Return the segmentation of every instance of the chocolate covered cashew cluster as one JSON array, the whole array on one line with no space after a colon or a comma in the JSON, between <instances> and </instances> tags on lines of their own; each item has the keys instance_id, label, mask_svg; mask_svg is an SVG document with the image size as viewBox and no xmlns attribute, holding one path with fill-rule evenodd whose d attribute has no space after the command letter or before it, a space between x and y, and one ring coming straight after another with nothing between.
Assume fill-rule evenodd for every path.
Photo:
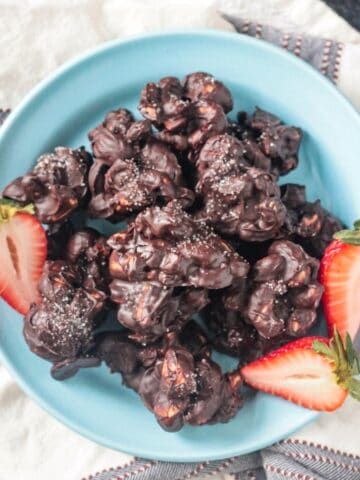
<instances>
[{"instance_id":1,"label":"chocolate covered cashew cluster","mask_svg":"<svg viewBox=\"0 0 360 480\"><path fill-rule=\"evenodd\" d=\"M343 228L341 222L331 215L327 210L322 207L320 200L313 202L306 201L305 191L305 187L297 184L286 184L281 187L282 196L282 200L287 209L287 216L284 229L286 234L293 238L304 247L307 252L317 258L321 258L327 245L331 242L334 234Z\"/></svg>"},{"instance_id":2,"label":"chocolate covered cashew cluster","mask_svg":"<svg viewBox=\"0 0 360 480\"><path fill-rule=\"evenodd\" d=\"M164 207L152 207L139 214L134 221L126 230L113 235L109 240L109 244L113 249L110 259L110 272L113 278L128 281L157 281L167 287L174 286L179 287L190 286L198 288L218 289L228 286L236 279L245 277L249 268L248 263L234 251L232 247L203 223L195 221L193 217L185 212L178 202L172 202Z\"/></svg>"},{"instance_id":3,"label":"chocolate covered cashew cluster","mask_svg":"<svg viewBox=\"0 0 360 480\"><path fill-rule=\"evenodd\" d=\"M81 269L83 276L83 287L87 289L97 289L109 294L109 288L110 278L108 264L111 249L107 243L107 238L103 236L96 230L92 228L87 227L76 231L68 240L66 246L65 258L70 263L75 265Z\"/></svg>"},{"instance_id":4,"label":"chocolate covered cashew cluster","mask_svg":"<svg viewBox=\"0 0 360 480\"><path fill-rule=\"evenodd\" d=\"M322 296L323 288L317 280L319 261L308 255L301 246L286 240L278 240L271 245L268 251L268 255L255 263L252 270L252 284L245 314L246 321L254 326L259 334L265 338L272 338L285 332L289 336L296 337L304 335L316 321L318 307Z\"/></svg>"},{"instance_id":5,"label":"chocolate covered cashew cluster","mask_svg":"<svg viewBox=\"0 0 360 480\"><path fill-rule=\"evenodd\" d=\"M85 227L76 230L73 224L69 221L62 224L54 224L47 230L48 252L48 259L53 260L65 260L80 269L83 277L83 286L86 288L95 288L108 293L110 280L108 262L111 251L110 247L107 243L107 238L101 235L95 228Z\"/></svg>"},{"instance_id":6,"label":"chocolate covered cashew cluster","mask_svg":"<svg viewBox=\"0 0 360 480\"><path fill-rule=\"evenodd\" d=\"M130 111L120 108L121 109L109 112L101 124L89 132L88 136L91 143L93 153L96 160L110 166L118 159L126 159L135 157L151 134L151 126L150 122L146 120L136 121Z\"/></svg>"},{"instance_id":7,"label":"chocolate covered cashew cluster","mask_svg":"<svg viewBox=\"0 0 360 480\"><path fill-rule=\"evenodd\" d=\"M243 314L243 310L238 311L229 309L225 307L222 296L218 295L213 295L211 301L202 313L204 321L211 334L212 342L215 348L221 352L238 357L242 363L257 357L258 351L258 335L255 328L244 321Z\"/></svg>"},{"instance_id":8,"label":"chocolate covered cashew cluster","mask_svg":"<svg viewBox=\"0 0 360 480\"><path fill-rule=\"evenodd\" d=\"M101 319L100 315L105 303L106 295L99 290L85 287L83 273L77 266L64 261L47 261L39 285L41 299L40 303L32 305L29 312L25 318L24 327L24 337L31 350L37 355L53 362L52 375L59 380L73 375L79 368L98 365L98 361L91 353L94 343L94 331Z\"/></svg>"},{"instance_id":9,"label":"chocolate covered cashew cluster","mask_svg":"<svg viewBox=\"0 0 360 480\"><path fill-rule=\"evenodd\" d=\"M214 226L218 232L228 235L236 235L241 239L247 241L264 241L275 237L284 223L286 216L286 210L280 198L280 189L275 180L274 176L264 169L251 166L245 156L240 143L228 135L212 138L206 143L200 153L197 162L198 181L196 187L203 200L203 207L197 216Z\"/></svg>"},{"instance_id":10,"label":"chocolate covered cashew cluster","mask_svg":"<svg viewBox=\"0 0 360 480\"><path fill-rule=\"evenodd\" d=\"M53 153L47 153L40 156L33 170L29 173L16 179L5 188L2 195L7 198L23 204L34 203L36 215L42 223L49 224L65 221L78 207L82 206L88 190L87 178L92 159L83 147L76 149L72 149L64 147L56 147Z\"/></svg>"},{"instance_id":11,"label":"chocolate covered cashew cluster","mask_svg":"<svg viewBox=\"0 0 360 480\"><path fill-rule=\"evenodd\" d=\"M115 279L110 283L111 299L117 306L117 319L122 326L132 330L132 338L140 342L152 341L171 331L179 331L189 321L192 316L204 308L208 301L207 291L203 289L196 289L191 287L185 288L167 287L157 281L127 281Z\"/></svg>"},{"instance_id":12,"label":"chocolate covered cashew cluster","mask_svg":"<svg viewBox=\"0 0 360 480\"><path fill-rule=\"evenodd\" d=\"M124 329L123 331L105 332L101 333L96 336L96 352L99 358L105 361L111 371L121 373L125 376L133 373L140 368L147 368L153 366L157 360L163 358L166 349L175 342L188 349L191 354L196 357L211 357L211 344L206 334L197 322L191 320L178 332L167 333L154 341L145 343L141 343L133 339L133 331Z\"/></svg>"},{"instance_id":13,"label":"chocolate covered cashew cluster","mask_svg":"<svg viewBox=\"0 0 360 480\"><path fill-rule=\"evenodd\" d=\"M193 192L184 185L181 168L176 157L165 144L151 136L151 125L147 120L135 121L130 113L124 109L120 109L107 115L103 124L91 131L89 135L92 145L95 161L89 173L89 187L92 195L89 205L89 214L96 218L107 218L114 221L120 220L138 212L151 205L166 203L176 198L186 207L190 206L195 198Z\"/></svg>"},{"instance_id":14,"label":"chocolate covered cashew cluster","mask_svg":"<svg viewBox=\"0 0 360 480\"><path fill-rule=\"evenodd\" d=\"M196 221L182 209L179 203L173 202L162 208L152 207L139 214L134 222L125 230L113 235L108 242L113 249L109 263L109 269L113 280L110 286L112 300L118 304L118 319L121 324L141 335L158 336L169 330L179 330L193 314L201 310L208 303L206 289L223 288L230 285L234 280L246 277L249 268L248 263L233 250L231 246L214 233L205 225Z\"/></svg>"},{"instance_id":15,"label":"chocolate covered cashew cluster","mask_svg":"<svg viewBox=\"0 0 360 480\"><path fill-rule=\"evenodd\" d=\"M239 112L238 117L238 122L230 124L230 131L239 138L252 149L259 148L264 155L270 160L272 173L277 176L286 174L297 167L298 163L298 153L302 137L302 133L301 129L283 124L279 118L274 115L259 108L256 108L252 116L247 115L246 112Z\"/></svg>"},{"instance_id":16,"label":"chocolate covered cashew cluster","mask_svg":"<svg viewBox=\"0 0 360 480\"><path fill-rule=\"evenodd\" d=\"M160 170L157 165L143 162L139 164L133 159L127 160L117 160L109 169L105 168L91 174L96 174L91 180L90 186L93 193L89 206L89 214L95 218L106 218L114 221L118 221L128 217L152 205L163 204L176 199L185 207L191 206L195 196L191 190L174 182L167 172Z\"/></svg>"},{"instance_id":17,"label":"chocolate covered cashew cluster","mask_svg":"<svg viewBox=\"0 0 360 480\"><path fill-rule=\"evenodd\" d=\"M148 83L142 91L140 100L139 109L142 115L152 123L159 131L159 138L172 146L175 150L182 151L189 149L197 150L206 140L212 136L226 131L228 124L226 113L232 109L233 103L231 93L223 84L207 73L197 72L189 75L182 81L174 77L164 77L157 83Z\"/></svg>"},{"instance_id":18,"label":"chocolate covered cashew cluster","mask_svg":"<svg viewBox=\"0 0 360 480\"><path fill-rule=\"evenodd\" d=\"M244 313L244 304L242 309L238 310L227 306L226 299L226 295L215 295L211 297L211 301L203 311L202 316L211 334L212 343L217 350L224 353L238 358L241 365L245 364L255 359L264 355L292 339L285 331L274 337L266 338L260 335L254 326L247 323Z\"/></svg>"},{"instance_id":19,"label":"chocolate covered cashew cluster","mask_svg":"<svg viewBox=\"0 0 360 480\"><path fill-rule=\"evenodd\" d=\"M266 256L256 261L253 265L247 279L223 290L211 292L210 302L202 313L203 318L212 334L213 344L219 350L225 353L239 357L241 363L245 363L265 354L296 337L307 335L317 319L317 310L322 296L323 288L317 280L317 275L319 264L318 260L309 256L300 246L287 240L279 240L272 243Z\"/></svg>"},{"instance_id":20,"label":"chocolate covered cashew cluster","mask_svg":"<svg viewBox=\"0 0 360 480\"><path fill-rule=\"evenodd\" d=\"M162 338L160 342L143 346L133 342L127 333L118 333L106 334L99 338L97 349L99 357L106 362L113 372L121 372L124 383L138 393L147 408L153 412L158 422L165 430L174 431L181 429L184 424L199 425L218 422L226 422L231 419L242 405L243 401L240 391L242 380L237 372L223 374L220 367L210 357L210 350L206 336L199 326L192 322L185 327L180 336L171 334Z\"/></svg>"},{"instance_id":21,"label":"chocolate covered cashew cluster","mask_svg":"<svg viewBox=\"0 0 360 480\"><path fill-rule=\"evenodd\" d=\"M204 182L206 178L206 169L209 175L213 175L213 172L219 169L223 175L228 175L232 173L238 173L240 167L254 167L270 173L271 167L270 159L264 155L255 143L245 142L227 133L211 137L205 144L201 150L197 159L197 169L199 178Z\"/></svg>"}]
</instances>

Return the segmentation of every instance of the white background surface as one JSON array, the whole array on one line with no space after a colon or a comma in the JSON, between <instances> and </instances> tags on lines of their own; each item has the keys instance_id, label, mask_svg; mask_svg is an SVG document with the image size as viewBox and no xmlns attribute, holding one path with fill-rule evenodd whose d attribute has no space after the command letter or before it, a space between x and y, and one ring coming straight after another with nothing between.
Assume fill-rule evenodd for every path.
<instances>
[{"instance_id":1,"label":"white background surface","mask_svg":"<svg viewBox=\"0 0 360 480\"><path fill-rule=\"evenodd\" d=\"M217 8L250 19L284 28L306 32L339 40L346 43L339 81L340 88L360 107L360 35L319 0L160 0L156 1L138 0L28 0L0 0L0 107L14 107L33 86L64 62L104 41L129 35L163 29L205 27L233 30L217 13ZM79 480L98 471L119 465L131 458L127 455L100 447L67 429L43 411L19 389L0 364L0 480ZM299 433L297 437L353 453L360 454L360 405L350 400L335 414L324 414L319 421Z\"/></svg>"}]
</instances>

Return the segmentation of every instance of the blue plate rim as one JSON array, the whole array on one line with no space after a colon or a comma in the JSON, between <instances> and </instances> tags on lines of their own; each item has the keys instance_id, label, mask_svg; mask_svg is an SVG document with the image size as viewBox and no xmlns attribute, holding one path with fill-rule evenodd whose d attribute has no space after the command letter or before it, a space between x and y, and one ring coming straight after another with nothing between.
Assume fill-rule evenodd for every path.
<instances>
[{"instance_id":1,"label":"blue plate rim","mask_svg":"<svg viewBox=\"0 0 360 480\"><path fill-rule=\"evenodd\" d=\"M296 64L314 78L317 82L321 82L331 95L336 96L360 127L360 115L351 103L335 86L332 82L303 60L282 49L263 40L254 38L235 32L227 32L210 29L198 29L194 30L173 30L140 35L129 36L124 39L118 39L107 42L98 47L91 49L67 62L44 79L31 90L11 113L0 132L0 146L7 133L20 118L23 112L39 93L48 88L63 75L75 68L80 64L90 60L105 51L129 44L139 43L158 38L175 37L216 37L220 39L225 39L238 41L239 45L244 44L254 45L281 57L285 57L287 62L291 62ZM283 432L272 436L271 441L267 439L239 450L236 446L232 449L227 448L223 449L219 448L217 453L207 455L206 458L200 457L195 453L190 455L174 457L170 454L159 454L151 446L144 451L140 449L135 452L127 450L126 445L119 448L116 442L103 437L75 423L59 412L40 396L27 382L23 375L13 367L9 356L5 354L0 343L0 360L11 374L24 392L46 411L62 423L83 436L105 447L131 454L153 459L178 462L190 462L208 460L216 460L249 453L263 448L284 438ZM288 430L285 435L288 436L318 418L320 414L314 411L305 410L307 415L293 428Z\"/></svg>"},{"instance_id":2,"label":"blue plate rim","mask_svg":"<svg viewBox=\"0 0 360 480\"><path fill-rule=\"evenodd\" d=\"M295 63L309 74L319 81L342 102L356 121L360 123L360 114L346 96L331 81L303 59L282 48L268 42L264 40L236 32L230 32L213 29L196 29L194 30L170 30L139 35L132 35L121 39L117 39L105 42L98 47L92 48L68 61L47 76L31 89L17 106L11 112L5 123L1 128L0 135L0 143L7 132L17 120L29 103L31 103L38 93L50 86L50 84L79 64L91 59L104 51L117 48L118 46L140 42L158 38L180 36L184 37L189 36L196 36L201 37L208 36L229 39L238 40L242 43L256 45L261 45L261 48L268 51L285 58L290 62Z\"/></svg>"}]
</instances>

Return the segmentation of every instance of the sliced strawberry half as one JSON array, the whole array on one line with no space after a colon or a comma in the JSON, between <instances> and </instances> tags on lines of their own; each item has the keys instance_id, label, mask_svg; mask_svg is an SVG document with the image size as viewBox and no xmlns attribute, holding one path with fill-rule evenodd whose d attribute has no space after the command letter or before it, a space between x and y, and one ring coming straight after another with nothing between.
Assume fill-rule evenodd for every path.
<instances>
[{"instance_id":1,"label":"sliced strawberry half","mask_svg":"<svg viewBox=\"0 0 360 480\"><path fill-rule=\"evenodd\" d=\"M38 301L39 295L37 286L41 275L47 252L47 243L45 231L40 223L32 214L32 206L20 207L9 201L1 200L0 205L0 295L8 304L22 314L27 314L31 304Z\"/></svg>"},{"instance_id":2,"label":"sliced strawberry half","mask_svg":"<svg viewBox=\"0 0 360 480\"><path fill-rule=\"evenodd\" d=\"M334 327L336 327L343 339L347 331L354 340L360 326L360 246L360 225L356 221L354 230L346 230L339 232L335 235L336 239L328 246L321 262L320 275L320 280L324 287L323 304L330 337L334 331Z\"/></svg>"},{"instance_id":3,"label":"sliced strawberry half","mask_svg":"<svg viewBox=\"0 0 360 480\"><path fill-rule=\"evenodd\" d=\"M342 405L349 392L355 398L360 399L360 382L354 378L359 372L359 363L349 337L348 354L345 350L338 332L335 339L329 340L322 337L309 337L300 339L286 345L264 357L257 360L243 367L241 373L246 383L254 388L283 398L304 407L320 411L333 411Z\"/></svg>"}]
</instances>

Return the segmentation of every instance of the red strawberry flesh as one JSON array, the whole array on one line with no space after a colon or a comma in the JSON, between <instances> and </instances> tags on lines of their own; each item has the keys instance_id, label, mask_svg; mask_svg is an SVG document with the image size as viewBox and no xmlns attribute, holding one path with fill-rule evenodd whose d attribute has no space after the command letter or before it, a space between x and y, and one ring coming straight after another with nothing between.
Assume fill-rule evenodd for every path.
<instances>
[{"instance_id":1,"label":"red strawberry flesh","mask_svg":"<svg viewBox=\"0 0 360 480\"><path fill-rule=\"evenodd\" d=\"M343 339L348 331L351 338L354 339L359 328L360 322L360 246L347 244L335 239L327 248L321 263L320 276L320 280L324 287L323 303L329 331L329 335L332 336L334 331L335 326Z\"/></svg>"},{"instance_id":2,"label":"red strawberry flesh","mask_svg":"<svg viewBox=\"0 0 360 480\"><path fill-rule=\"evenodd\" d=\"M11 306L22 314L27 314L31 304L39 300L39 295L37 286L46 257L47 245L45 232L38 220L31 214L23 212L18 212L7 221L0 223L0 293L3 299Z\"/></svg>"},{"instance_id":3,"label":"red strawberry flesh","mask_svg":"<svg viewBox=\"0 0 360 480\"><path fill-rule=\"evenodd\" d=\"M347 395L346 391L336 383L332 362L314 351L313 344L316 340L327 343L326 339L319 337L306 337L284 346L268 355L253 362L242 368L241 372L246 383L259 390L282 397L304 407L321 411L333 411L343 403Z\"/></svg>"}]
</instances>

